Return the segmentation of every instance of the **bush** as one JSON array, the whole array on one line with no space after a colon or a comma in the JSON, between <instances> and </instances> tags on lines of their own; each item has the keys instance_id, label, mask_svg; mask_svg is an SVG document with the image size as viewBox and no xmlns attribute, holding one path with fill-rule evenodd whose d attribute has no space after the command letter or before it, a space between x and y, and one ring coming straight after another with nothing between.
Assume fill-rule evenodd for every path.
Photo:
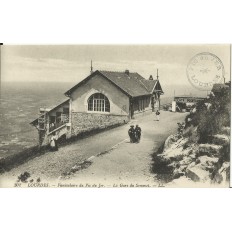
<instances>
[{"instance_id":1,"label":"bush","mask_svg":"<svg viewBox=\"0 0 232 232\"><path fill-rule=\"evenodd\" d=\"M28 178L30 177L30 173L26 172L25 172L19 176L18 175L18 179L19 183L20 181L26 183Z\"/></svg>"},{"instance_id":2,"label":"bush","mask_svg":"<svg viewBox=\"0 0 232 232\"><path fill-rule=\"evenodd\" d=\"M223 126L230 126L230 89L225 89L219 93L215 96L214 95L210 95L209 99L204 100L197 103L196 108L196 112L191 114L187 116L185 120L186 122L186 127L193 125L195 128L197 125L198 129L197 130L199 134L199 141L197 142L203 143L207 143L212 135L218 133ZM211 105L210 106L207 110L207 108L206 103Z\"/></svg>"},{"instance_id":3,"label":"bush","mask_svg":"<svg viewBox=\"0 0 232 232\"><path fill-rule=\"evenodd\" d=\"M151 168L151 171L156 174L158 180L165 183L170 182L172 179L173 181L173 175L174 167L169 164L171 164L171 160L167 159L161 155L155 154L153 154L153 164Z\"/></svg>"},{"instance_id":4,"label":"bush","mask_svg":"<svg viewBox=\"0 0 232 232\"><path fill-rule=\"evenodd\" d=\"M178 102L177 105L179 107L180 111L183 111L183 109L186 109L186 103L180 102ZM177 107L177 109L178 109L178 108Z\"/></svg>"},{"instance_id":5,"label":"bush","mask_svg":"<svg viewBox=\"0 0 232 232\"><path fill-rule=\"evenodd\" d=\"M187 141L186 146L188 146L193 143L197 143L199 139L199 133L197 127L195 127L192 125L190 126L184 130L183 135L186 138L188 138L188 143Z\"/></svg>"}]
</instances>

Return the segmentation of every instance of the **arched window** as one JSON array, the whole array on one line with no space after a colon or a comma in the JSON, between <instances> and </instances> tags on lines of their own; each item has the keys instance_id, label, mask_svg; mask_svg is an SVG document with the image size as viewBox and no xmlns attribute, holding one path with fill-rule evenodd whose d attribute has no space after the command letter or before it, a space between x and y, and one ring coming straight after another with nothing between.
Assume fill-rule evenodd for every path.
<instances>
[{"instance_id":1,"label":"arched window","mask_svg":"<svg viewBox=\"0 0 232 232\"><path fill-rule=\"evenodd\" d=\"M88 111L107 112L110 112L110 103L107 97L104 95L100 93L96 93L92 95L91 95L89 99L88 100Z\"/></svg>"}]
</instances>

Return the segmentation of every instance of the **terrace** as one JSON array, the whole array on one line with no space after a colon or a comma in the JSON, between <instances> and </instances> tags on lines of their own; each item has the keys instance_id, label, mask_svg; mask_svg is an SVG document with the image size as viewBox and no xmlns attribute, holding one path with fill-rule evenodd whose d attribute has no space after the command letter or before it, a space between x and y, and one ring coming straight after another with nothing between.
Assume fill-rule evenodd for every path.
<instances>
[{"instance_id":1,"label":"terrace","mask_svg":"<svg viewBox=\"0 0 232 232\"><path fill-rule=\"evenodd\" d=\"M69 123L69 100L66 100L59 105L51 109L47 109L41 108L40 109L39 117L31 123L32 125L36 126L37 129L41 131L47 131L48 134L50 134L57 129L66 125Z\"/></svg>"},{"instance_id":2,"label":"terrace","mask_svg":"<svg viewBox=\"0 0 232 232\"><path fill-rule=\"evenodd\" d=\"M63 125L67 125L65 124L69 123L69 114L65 113L67 114L58 112L57 111L58 115L57 117L53 116L50 116L49 131L49 133L63 126Z\"/></svg>"}]
</instances>

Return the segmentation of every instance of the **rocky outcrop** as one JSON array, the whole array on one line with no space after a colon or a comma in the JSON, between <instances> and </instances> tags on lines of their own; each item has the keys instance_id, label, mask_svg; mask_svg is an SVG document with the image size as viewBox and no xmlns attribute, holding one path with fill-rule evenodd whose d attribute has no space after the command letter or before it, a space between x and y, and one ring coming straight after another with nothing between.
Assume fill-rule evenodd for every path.
<instances>
[{"instance_id":1,"label":"rocky outcrop","mask_svg":"<svg viewBox=\"0 0 232 232\"><path fill-rule=\"evenodd\" d=\"M219 158L206 156L202 156L198 158L197 158L195 162L191 163L186 170L186 176L192 180L194 181L209 182L210 182L213 176L213 174L217 167L218 161L219 163Z\"/></svg>"},{"instance_id":2,"label":"rocky outcrop","mask_svg":"<svg viewBox=\"0 0 232 232\"><path fill-rule=\"evenodd\" d=\"M170 135L166 140L164 146L164 151L166 151L169 147L170 149L170 146L174 144L176 142L177 142L180 137L177 135Z\"/></svg>"},{"instance_id":3,"label":"rocky outcrop","mask_svg":"<svg viewBox=\"0 0 232 232\"><path fill-rule=\"evenodd\" d=\"M190 178L192 180L196 182L200 182L199 181L203 182L207 182L211 180L211 174L207 171L203 169L202 168L201 166L197 165L193 165L192 167L188 167L186 170L186 176Z\"/></svg>"},{"instance_id":4,"label":"rocky outcrop","mask_svg":"<svg viewBox=\"0 0 232 232\"><path fill-rule=\"evenodd\" d=\"M229 174L230 166L227 155L228 155L228 146L230 143L229 137L227 133L230 131L229 128L224 128L222 130L225 134L216 135L212 136L212 143L204 144L198 144L192 141L189 136L181 136L178 134L169 136L165 142L163 152L162 154L158 154L156 158L157 166L161 165L162 174L169 174L169 180L179 178L184 176L195 182L207 183L212 184L210 183L224 184L228 183L230 177Z\"/></svg>"},{"instance_id":5,"label":"rocky outcrop","mask_svg":"<svg viewBox=\"0 0 232 232\"><path fill-rule=\"evenodd\" d=\"M230 143L230 139L228 135L222 134L216 134L218 135L213 135L212 138L212 143L217 144L215 145L220 145L222 146L231 144Z\"/></svg>"},{"instance_id":6,"label":"rocky outcrop","mask_svg":"<svg viewBox=\"0 0 232 232\"><path fill-rule=\"evenodd\" d=\"M222 151L222 149L223 147L219 145L211 144L200 144L199 147L199 153L198 151L199 156L205 156L203 155L214 156L219 157Z\"/></svg>"},{"instance_id":7,"label":"rocky outcrop","mask_svg":"<svg viewBox=\"0 0 232 232\"><path fill-rule=\"evenodd\" d=\"M219 163L219 158L216 157L202 156L198 158L197 161L199 160L199 164L206 170L212 170L213 172L213 168L215 167L215 165Z\"/></svg>"},{"instance_id":8,"label":"rocky outcrop","mask_svg":"<svg viewBox=\"0 0 232 232\"><path fill-rule=\"evenodd\" d=\"M216 173L214 176L213 181L213 182L227 184L225 183L229 182L230 178L230 163L228 162L224 162L221 167Z\"/></svg>"}]
</instances>

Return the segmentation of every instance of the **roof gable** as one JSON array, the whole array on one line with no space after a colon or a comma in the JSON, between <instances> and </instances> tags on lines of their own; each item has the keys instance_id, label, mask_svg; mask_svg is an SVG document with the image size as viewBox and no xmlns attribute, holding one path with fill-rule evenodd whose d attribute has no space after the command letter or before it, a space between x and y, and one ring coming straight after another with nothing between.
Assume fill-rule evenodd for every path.
<instances>
[{"instance_id":1,"label":"roof gable","mask_svg":"<svg viewBox=\"0 0 232 232\"><path fill-rule=\"evenodd\" d=\"M136 72L127 74L128 73L123 72L103 71L99 71L97 70L86 78L73 87L64 94L68 96L74 91L74 90L80 86L85 83L91 78L97 74L101 75L107 79L116 86L127 95L133 97L142 96L151 94L157 82L157 80L147 80L137 73Z\"/></svg>"},{"instance_id":2,"label":"roof gable","mask_svg":"<svg viewBox=\"0 0 232 232\"><path fill-rule=\"evenodd\" d=\"M48 114L52 112L63 105L67 104L68 102L69 104L70 99L68 99L59 104L54 107L45 113L49 113ZM45 114L40 114L42 115L31 122L30 123L30 124L34 125L38 123L38 119L43 115Z\"/></svg>"},{"instance_id":3,"label":"roof gable","mask_svg":"<svg viewBox=\"0 0 232 232\"><path fill-rule=\"evenodd\" d=\"M157 83L155 87L155 91L156 90L161 92L162 95L164 93L161 86L159 81L157 81Z\"/></svg>"}]
</instances>

